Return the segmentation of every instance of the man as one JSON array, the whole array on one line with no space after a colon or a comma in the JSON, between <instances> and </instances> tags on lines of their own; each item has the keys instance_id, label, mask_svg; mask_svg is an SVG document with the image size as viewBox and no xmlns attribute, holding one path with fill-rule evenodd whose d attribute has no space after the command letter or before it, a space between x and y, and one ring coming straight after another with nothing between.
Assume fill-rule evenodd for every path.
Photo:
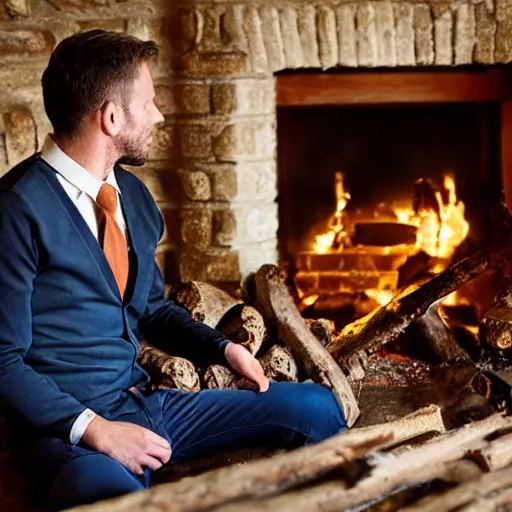
<instances>
[{"instance_id":1,"label":"man","mask_svg":"<svg viewBox=\"0 0 512 512\"><path fill-rule=\"evenodd\" d=\"M15 459L35 487L47 495L57 509L116 496L149 486L150 473L168 462L185 460L216 450L276 439L290 446L317 442L346 428L343 416L330 391L314 384L269 383L256 359L242 347L226 340L219 332L193 320L186 311L164 298L163 280L154 260L155 249L163 231L163 220L149 192L139 180L116 164L144 165L153 126L164 119L154 103L154 91L149 65L158 55L157 45L122 34L95 30L69 37L55 48L42 80L45 109L54 129L42 151L12 169L0 182L0 399L8 421L8 437ZM147 375L137 363L141 335L152 344L205 364L222 363L257 383L259 391L213 390L187 394L174 389L151 393Z\"/></svg>"}]
</instances>

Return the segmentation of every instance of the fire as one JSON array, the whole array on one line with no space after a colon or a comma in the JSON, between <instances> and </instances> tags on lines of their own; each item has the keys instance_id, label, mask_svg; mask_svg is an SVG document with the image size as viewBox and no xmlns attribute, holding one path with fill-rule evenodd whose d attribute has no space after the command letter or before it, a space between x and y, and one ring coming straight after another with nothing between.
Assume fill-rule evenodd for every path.
<instances>
[{"instance_id":1,"label":"fire","mask_svg":"<svg viewBox=\"0 0 512 512\"><path fill-rule=\"evenodd\" d=\"M369 289L365 291L365 294L374 299L378 302L380 306L384 306L388 304L392 299L394 295L393 291L389 290Z\"/></svg>"}]
</instances>

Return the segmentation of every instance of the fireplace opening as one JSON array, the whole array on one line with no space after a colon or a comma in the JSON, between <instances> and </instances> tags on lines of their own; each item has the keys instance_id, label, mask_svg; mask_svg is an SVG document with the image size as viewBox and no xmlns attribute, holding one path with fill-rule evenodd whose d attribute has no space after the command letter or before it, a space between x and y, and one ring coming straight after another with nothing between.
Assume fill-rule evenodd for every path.
<instances>
[{"instance_id":1,"label":"fireplace opening","mask_svg":"<svg viewBox=\"0 0 512 512\"><path fill-rule=\"evenodd\" d=\"M385 89L379 98L379 74L374 72L370 83L361 88L361 73L335 77L334 83L322 81L330 75L318 75L321 79L311 88L311 76L291 76L299 89L288 100L282 91L289 88L290 75L278 78L279 239L281 262L291 275L301 313L307 318L325 318L334 321L336 331L392 299L400 289L440 273L453 262L493 242L492 210L502 198L504 184L502 167L502 104L492 85L475 92L475 75L470 75L445 97L432 84L454 86L443 72L417 75L413 87L405 72L400 75L381 74ZM475 334L482 315L490 307L501 282L501 275L492 275L448 297L443 304L443 313ZM423 94L415 90L418 76L425 78ZM433 354L414 354L430 360ZM375 88L369 101L367 87Z\"/></svg>"}]
</instances>

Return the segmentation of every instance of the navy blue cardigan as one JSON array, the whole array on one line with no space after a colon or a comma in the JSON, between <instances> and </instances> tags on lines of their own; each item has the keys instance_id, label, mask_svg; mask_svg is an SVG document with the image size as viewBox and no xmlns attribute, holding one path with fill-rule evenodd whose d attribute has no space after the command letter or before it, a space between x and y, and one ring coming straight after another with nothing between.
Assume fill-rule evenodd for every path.
<instances>
[{"instance_id":1,"label":"navy blue cardigan","mask_svg":"<svg viewBox=\"0 0 512 512\"><path fill-rule=\"evenodd\" d=\"M58 181L55 170L36 155L17 166L0 179L0 404L10 420L22 430L69 439L70 428L78 415L87 407L106 417L114 417L126 398L124 390L149 379L137 362L141 333L149 342L178 355L211 363L225 363L224 352L227 341L219 332L193 320L185 310L164 298L164 286L160 272L154 260L156 246L163 232L163 222L159 211L148 190L138 178L120 168L115 169L131 249L129 285L122 302L113 274L100 246L84 220Z\"/></svg>"}]
</instances>

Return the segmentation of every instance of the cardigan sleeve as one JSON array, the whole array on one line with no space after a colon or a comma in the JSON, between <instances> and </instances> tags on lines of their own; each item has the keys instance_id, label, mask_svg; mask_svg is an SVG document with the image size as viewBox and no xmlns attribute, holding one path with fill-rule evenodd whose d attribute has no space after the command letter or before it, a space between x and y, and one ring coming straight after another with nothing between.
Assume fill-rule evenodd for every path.
<instances>
[{"instance_id":1,"label":"cardigan sleeve","mask_svg":"<svg viewBox=\"0 0 512 512\"><path fill-rule=\"evenodd\" d=\"M53 380L35 371L25 360L32 343L32 324L31 301L37 269L38 254L37 247L37 225L27 204L12 190L0 190L0 403L7 413L24 422L27 426L61 438L68 441L71 427L75 419L86 408L70 395L61 391Z\"/></svg>"}]
</instances>

